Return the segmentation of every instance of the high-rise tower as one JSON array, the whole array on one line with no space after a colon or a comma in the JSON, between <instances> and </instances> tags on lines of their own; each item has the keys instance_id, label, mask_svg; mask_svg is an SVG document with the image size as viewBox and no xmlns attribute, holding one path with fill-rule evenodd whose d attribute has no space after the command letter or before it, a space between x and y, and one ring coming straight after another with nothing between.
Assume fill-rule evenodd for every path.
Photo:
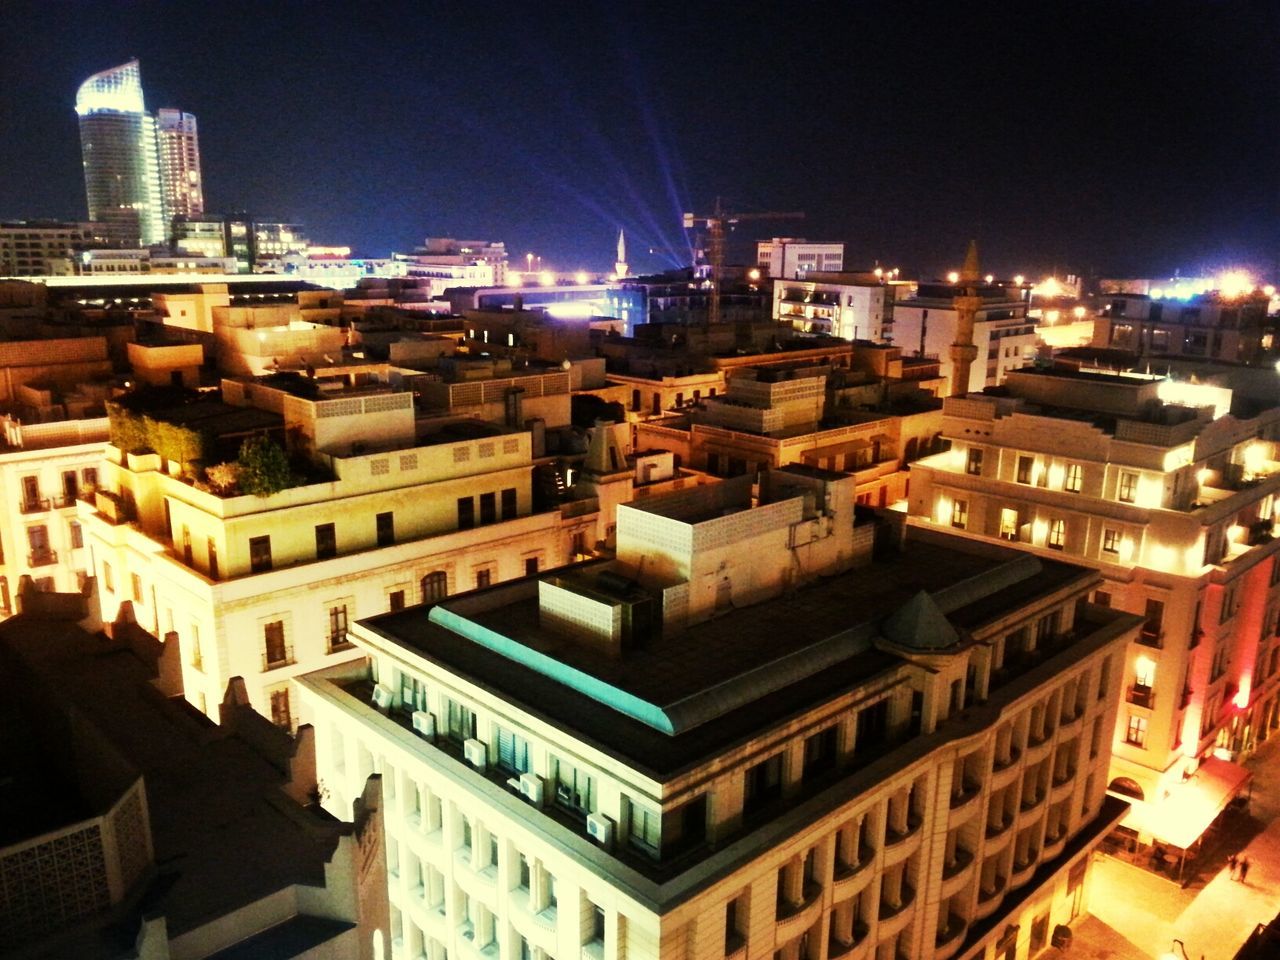
<instances>
[{"instance_id":1,"label":"high-rise tower","mask_svg":"<svg viewBox=\"0 0 1280 960\"><path fill-rule=\"evenodd\" d=\"M89 219L103 223L110 239L131 246L159 244L167 239L154 119L145 109L138 61L134 60L92 76L80 86L75 101L79 122Z\"/></svg>"},{"instance_id":2,"label":"high-rise tower","mask_svg":"<svg viewBox=\"0 0 1280 960\"><path fill-rule=\"evenodd\" d=\"M160 108L157 113L157 128L159 168L167 224L176 216L197 216L203 213L204 207L197 124L195 115L176 109Z\"/></svg>"}]
</instances>

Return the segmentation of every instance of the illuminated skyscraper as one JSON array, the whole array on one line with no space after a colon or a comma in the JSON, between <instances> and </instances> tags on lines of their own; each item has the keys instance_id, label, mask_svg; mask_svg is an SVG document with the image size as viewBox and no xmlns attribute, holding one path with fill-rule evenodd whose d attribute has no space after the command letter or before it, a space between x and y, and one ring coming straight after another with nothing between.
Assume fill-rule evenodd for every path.
<instances>
[{"instance_id":1,"label":"illuminated skyscraper","mask_svg":"<svg viewBox=\"0 0 1280 960\"><path fill-rule=\"evenodd\" d=\"M157 113L157 133L159 153L159 168L167 224L176 216L200 216L204 208L198 137L196 117L192 114L170 108L160 108Z\"/></svg>"},{"instance_id":2,"label":"illuminated skyscraper","mask_svg":"<svg viewBox=\"0 0 1280 960\"><path fill-rule=\"evenodd\" d=\"M92 76L77 91L76 108L79 120L89 220L103 222L111 239L133 246L164 243L166 234L154 119L145 109L138 61L134 60Z\"/></svg>"}]
</instances>

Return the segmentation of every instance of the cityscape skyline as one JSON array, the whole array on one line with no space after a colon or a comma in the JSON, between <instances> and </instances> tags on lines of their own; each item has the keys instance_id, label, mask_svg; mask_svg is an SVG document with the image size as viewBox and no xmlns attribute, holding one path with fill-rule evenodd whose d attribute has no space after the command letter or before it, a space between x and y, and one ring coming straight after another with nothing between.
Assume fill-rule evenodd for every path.
<instances>
[{"instance_id":1,"label":"cityscape skyline","mask_svg":"<svg viewBox=\"0 0 1280 960\"><path fill-rule=\"evenodd\" d=\"M748 241L776 232L847 241L850 265L906 262L923 278L953 267L954 251L975 235L997 273L1054 269L1085 274L1194 274L1240 266L1271 275L1275 265L1274 176L1264 163L1277 103L1266 74L1278 65L1259 43L1276 14L1242 2L1217 6L1211 15L1182 3L1157 22L1144 8L1124 7L1097 21L1088 5L1071 19L1031 10L1014 26L981 12L964 18L903 13L888 27L867 9L820 32L797 30L769 12L711 19L721 31L720 60L704 61L691 38L597 9L569 22L513 14L491 28L457 13L433 23L428 39L416 20L399 32L326 9L306 18L280 10L241 17L233 4L210 21L182 8L149 20L137 6L86 33L83 20L39 17L35 6L18 3L0 14L29 41L5 67L5 114L29 133L0 147L0 216L79 219L84 205L65 108L82 79L137 54L154 102L180 102L203 119L208 207L301 221L319 241L347 243L366 255L382 255L432 234L501 234L517 255L528 248L565 268L605 266L619 227L627 231L637 269L660 269L690 259L678 214L707 207L716 193L733 197L739 209L802 209L809 218L782 231L768 222L730 236L730 260L748 260ZM214 67L236 56L274 66L241 85ZM1085 73L1120 108L1100 111L1079 80ZM912 41L906 47L866 41L886 29ZM324 70L347 55L358 56L359 71ZM1069 71L1037 68L1042 61L1073 64ZM1026 50L1037 50L1042 60L1021 66ZM900 50L929 50L915 62ZM384 64L407 64L399 78Z\"/></svg>"}]
</instances>

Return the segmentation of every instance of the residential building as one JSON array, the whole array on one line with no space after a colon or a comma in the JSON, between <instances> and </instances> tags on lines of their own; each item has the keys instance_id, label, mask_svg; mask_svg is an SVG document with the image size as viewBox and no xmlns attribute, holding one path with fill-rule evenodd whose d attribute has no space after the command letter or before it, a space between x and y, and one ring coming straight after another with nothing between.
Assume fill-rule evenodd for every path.
<instances>
[{"instance_id":1,"label":"residential building","mask_svg":"<svg viewBox=\"0 0 1280 960\"><path fill-rule=\"evenodd\" d=\"M1096 341L1099 346L1126 350L1141 356L1178 357L1247 363L1258 360L1279 347L1274 341L1274 323L1268 324L1268 297L1261 292L1231 296L1212 290L1175 299L1172 295L1165 299L1143 294L1119 293L1106 295L1099 321L1107 332Z\"/></svg>"},{"instance_id":2,"label":"residential building","mask_svg":"<svg viewBox=\"0 0 1280 960\"><path fill-rule=\"evenodd\" d=\"M812 271L797 279L775 279L773 283L773 319L790 324L798 331L828 335L850 340L893 341L893 310L897 297L906 295L911 285L886 280L871 273L839 273Z\"/></svg>"},{"instance_id":3,"label":"residential building","mask_svg":"<svg viewBox=\"0 0 1280 960\"><path fill-rule=\"evenodd\" d=\"M775 237L770 240L757 242L757 266L765 276L783 280L802 279L810 272L839 272L843 270L844 242L818 242L797 238Z\"/></svg>"},{"instance_id":4,"label":"residential building","mask_svg":"<svg viewBox=\"0 0 1280 960\"><path fill-rule=\"evenodd\" d=\"M578 532L596 524L594 515L562 519L560 511L532 513L532 438L527 429L505 429L456 416L418 425L411 393L340 368L336 371L223 380L220 400L144 394L120 402L93 503L80 504L80 519L94 558L105 620L132 619L156 637L180 644L186 697L199 709L209 714L234 677L242 677L253 708L287 727L298 719L289 697L290 678L329 663L361 656L346 640L347 623L361 616L517 577L567 562ZM260 434L287 444L296 474L285 489L257 494L239 491L232 468L211 468L236 459L243 440Z\"/></svg>"},{"instance_id":5,"label":"residential building","mask_svg":"<svg viewBox=\"0 0 1280 960\"><path fill-rule=\"evenodd\" d=\"M226 225L222 217L207 215L198 216L186 215L176 215L171 222L171 232L170 245L176 254L191 255L203 257L227 257Z\"/></svg>"},{"instance_id":6,"label":"residential building","mask_svg":"<svg viewBox=\"0 0 1280 960\"><path fill-rule=\"evenodd\" d=\"M70 275L76 273L82 252L102 244L104 239L98 225L90 223L78 223L51 221L12 221L0 223L0 276L15 277L31 277L57 275Z\"/></svg>"},{"instance_id":7,"label":"residential building","mask_svg":"<svg viewBox=\"0 0 1280 960\"><path fill-rule=\"evenodd\" d=\"M295 681L317 736L317 771L337 812L374 771L385 783L391 957L578 957L641 960L679 954L734 958L965 958L1038 954L1056 924L1069 923L1087 907L1090 853L1126 807L1105 794L1109 722L1120 695L1120 661L1140 619L1088 603L1097 572L913 530L895 551L892 528L855 518L852 478L795 466L764 475L757 507L746 477L619 506L616 561L586 564L355 623L350 637L369 658L318 671Z\"/></svg>"},{"instance_id":8,"label":"residential building","mask_svg":"<svg viewBox=\"0 0 1280 960\"><path fill-rule=\"evenodd\" d=\"M893 309L893 342L907 354L938 359L952 395L978 391L1002 383L1008 372L1032 365L1038 352L1034 320L1028 317L1025 292L996 283L987 283L976 277L964 286L950 283L921 283L915 296L896 302ZM956 382L954 349L965 313L972 314L972 341L965 345L976 352L968 368L967 382ZM977 270L975 253L972 269Z\"/></svg>"},{"instance_id":9,"label":"residential building","mask_svg":"<svg viewBox=\"0 0 1280 960\"><path fill-rule=\"evenodd\" d=\"M886 506L905 497L907 481L904 465L933 449L943 426L939 401L914 382L900 379L901 361L885 373L900 373L896 379L863 370L810 365L734 368L722 393L701 398L679 415L636 423L637 447L663 449L675 453L677 463L715 476L732 477L796 463L854 474L858 503Z\"/></svg>"},{"instance_id":10,"label":"residential building","mask_svg":"<svg viewBox=\"0 0 1280 960\"><path fill-rule=\"evenodd\" d=\"M340 956L373 960L375 939L388 927L379 780L353 793L354 807L342 813L355 824L341 824L315 809L314 738L306 727L294 738L249 712L235 695L221 705L222 725L211 723L171 698L176 652L131 635L110 639L93 630L90 595L32 594L22 613L0 625L0 706L5 773L0 830L0 932L6 957L21 960L52 957L199 960L203 958Z\"/></svg>"},{"instance_id":11,"label":"residential building","mask_svg":"<svg viewBox=\"0 0 1280 960\"><path fill-rule=\"evenodd\" d=\"M197 122L194 115L177 109L162 108L157 111L156 126L160 175L163 192L163 200L168 220L178 216L199 216L203 213L204 205Z\"/></svg>"},{"instance_id":12,"label":"residential building","mask_svg":"<svg viewBox=\"0 0 1280 960\"><path fill-rule=\"evenodd\" d=\"M1145 623L1125 655L1123 701L1115 718L1112 789L1135 800L1128 826L1142 843L1156 842L1188 849L1247 778L1245 772L1229 762L1280 725L1280 562L1275 538L1276 494L1280 489L1280 406L1237 400L1227 388L1142 375L1058 369L1010 372L1003 388L944 401L943 435L952 448L913 464L909 503L913 523L939 527L961 536L1007 542L1040 557L1064 556L1098 569L1105 578L1093 600L1142 616Z\"/></svg>"}]
</instances>

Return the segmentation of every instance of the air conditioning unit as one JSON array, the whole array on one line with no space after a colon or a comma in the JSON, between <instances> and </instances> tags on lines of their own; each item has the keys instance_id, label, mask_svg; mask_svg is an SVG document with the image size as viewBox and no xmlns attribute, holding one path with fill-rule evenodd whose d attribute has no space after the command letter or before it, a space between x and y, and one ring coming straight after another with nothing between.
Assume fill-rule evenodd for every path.
<instances>
[{"instance_id":1,"label":"air conditioning unit","mask_svg":"<svg viewBox=\"0 0 1280 960\"><path fill-rule=\"evenodd\" d=\"M542 806L543 800L543 779L537 775L530 773L522 773L519 779L519 791L527 800L536 806Z\"/></svg>"},{"instance_id":2,"label":"air conditioning unit","mask_svg":"<svg viewBox=\"0 0 1280 960\"><path fill-rule=\"evenodd\" d=\"M611 847L613 838L613 822L608 816L592 814L587 816L586 823L588 835L603 847Z\"/></svg>"},{"instance_id":3,"label":"air conditioning unit","mask_svg":"<svg viewBox=\"0 0 1280 960\"><path fill-rule=\"evenodd\" d=\"M465 761L479 771L484 772L487 766L487 749L484 743L476 739L466 739L463 745L463 752Z\"/></svg>"},{"instance_id":4,"label":"air conditioning unit","mask_svg":"<svg viewBox=\"0 0 1280 960\"><path fill-rule=\"evenodd\" d=\"M412 719L413 729L420 735L428 739L433 739L436 732L434 715L425 711L415 711L412 715Z\"/></svg>"},{"instance_id":5,"label":"air conditioning unit","mask_svg":"<svg viewBox=\"0 0 1280 960\"><path fill-rule=\"evenodd\" d=\"M379 709L385 710L390 708L394 700L394 692L390 686L380 683L374 685L372 701Z\"/></svg>"}]
</instances>

